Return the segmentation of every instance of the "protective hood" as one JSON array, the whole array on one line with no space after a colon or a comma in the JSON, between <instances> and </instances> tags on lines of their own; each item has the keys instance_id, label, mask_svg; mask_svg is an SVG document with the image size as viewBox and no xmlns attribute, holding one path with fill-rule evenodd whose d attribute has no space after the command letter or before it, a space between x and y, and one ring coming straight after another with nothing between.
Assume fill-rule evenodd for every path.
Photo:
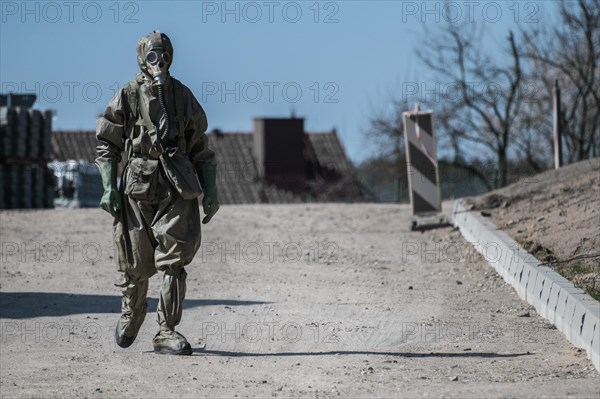
<instances>
[{"instance_id":1,"label":"protective hood","mask_svg":"<svg viewBox=\"0 0 600 399\"><path fill-rule=\"evenodd\" d=\"M162 49L162 51L169 53L170 57L169 63L167 65L167 71L173 61L173 48L169 37L165 34L157 30L156 30L147 35L139 39L136 47L137 53L137 61L140 68L144 74L150 78L153 78L152 74L148 69L146 61L146 57L150 50L157 49Z\"/></svg>"}]
</instances>

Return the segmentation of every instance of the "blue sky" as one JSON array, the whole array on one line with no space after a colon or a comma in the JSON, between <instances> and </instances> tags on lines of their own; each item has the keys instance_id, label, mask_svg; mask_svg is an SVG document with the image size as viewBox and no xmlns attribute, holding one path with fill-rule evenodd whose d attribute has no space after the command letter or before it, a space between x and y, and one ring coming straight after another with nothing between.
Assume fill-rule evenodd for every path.
<instances>
[{"instance_id":1,"label":"blue sky","mask_svg":"<svg viewBox=\"0 0 600 399\"><path fill-rule=\"evenodd\" d=\"M0 19L0 92L32 92L38 95L37 109L56 109L55 130L94 129L96 115L101 112L118 87L133 79L138 69L135 56L135 45L139 37L157 28L169 35L175 47L172 74L190 87L205 109L209 120L209 129L218 128L224 131L251 131L253 117L268 116L288 117L292 111L304 117L307 131L337 129L352 160L358 162L374 154L375 148L366 137L370 116L388 110L391 98L401 98L405 82L427 83L427 74L414 56L414 48L426 45L425 32L440 29L446 20L462 23L478 22L486 28L486 44L494 48L516 24L536 23L553 7L551 2L423 1L308 1L122 1L71 1L43 2L2 1Z\"/></svg>"}]
</instances>

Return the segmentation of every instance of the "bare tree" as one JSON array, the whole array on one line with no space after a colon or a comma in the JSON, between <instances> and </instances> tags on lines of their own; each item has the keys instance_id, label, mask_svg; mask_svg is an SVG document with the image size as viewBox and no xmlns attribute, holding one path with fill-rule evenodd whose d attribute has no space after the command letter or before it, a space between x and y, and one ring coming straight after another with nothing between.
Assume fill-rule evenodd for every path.
<instances>
[{"instance_id":1,"label":"bare tree","mask_svg":"<svg viewBox=\"0 0 600 399\"><path fill-rule=\"evenodd\" d=\"M404 155L404 146L402 116L402 112L407 109L405 104L394 102L394 106L393 115L389 116L379 114L369 120L370 126L368 133L377 143L381 154L393 158L398 159Z\"/></svg>"},{"instance_id":2,"label":"bare tree","mask_svg":"<svg viewBox=\"0 0 600 399\"><path fill-rule=\"evenodd\" d=\"M600 0L580 0L567 2L563 0L556 7L558 22L544 18L536 25L522 30L518 40L510 30L502 48L483 48L482 32L476 24L459 25L450 23L432 34L427 31L425 45L416 52L433 76L427 83L419 82L424 90L430 90L435 83L439 95L434 102L411 98L434 110L438 146L446 156L450 153L455 157L446 164L465 170L489 189L509 183L509 171L514 172L515 168L528 167L526 173L544 170L552 164L552 90L555 79L559 81L562 89L563 125L567 158L570 162L583 159L600 152ZM397 160L395 169L401 177L405 163L402 112L409 109L408 102L394 101L395 114L372 117L370 124L370 136L378 141L384 158ZM495 167L490 170L486 165L491 160Z\"/></svg>"},{"instance_id":3,"label":"bare tree","mask_svg":"<svg viewBox=\"0 0 600 399\"><path fill-rule=\"evenodd\" d=\"M391 200L396 201L402 200L404 188L407 184L406 180L407 168L405 153L404 132L402 117L403 112L408 109L407 102L392 100L392 109L391 113L379 112L369 120L369 129L367 132L368 136L375 142L378 148L378 155L363 164L363 169L369 169L369 171L363 170L363 174L373 174L374 170L378 176L379 182L379 186L387 186L386 182L391 184L394 188L395 193L388 195L384 195L384 197L391 195ZM371 177L370 180L377 180ZM382 173L387 176L381 176Z\"/></svg>"},{"instance_id":4,"label":"bare tree","mask_svg":"<svg viewBox=\"0 0 600 399\"><path fill-rule=\"evenodd\" d=\"M360 166L361 173L374 187L380 194L380 200L391 200L395 201L408 199L408 166L406 157L403 118L403 112L412 109L419 99L415 97L404 98L400 100L392 100L392 113L377 112L370 120L368 135L378 146L378 156L368 160ZM449 187L442 186L442 191L447 190L453 190L457 185L462 187L462 191L470 193L477 192L482 186L486 190L492 189L491 179L486 175L487 165L481 161L469 162L465 160L462 149L456 139L458 135L446 134L439 135L436 131L438 148L451 149L453 151L443 151L446 157L450 154L454 155L454 159L440 159L440 174L444 175L446 171L452 178L448 183ZM452 117L453 113L436 109L434 116L437 124L447 118ZM427 102L421 102L423 109L434 105ZM393 183L396 192L392 195L389 188Z\"/></svg>"},{"instance_id":5,"label":"bare tree","mask_svg":"<svg viewBox=\"0 0 600 399\"><path fill-rule=\"evenodd\" d=\"M445 28L428 39L427 46L417 51L419 59L434 73L434 77L445 89L438 108L444 116L441 120L441 128L451 139L459 160L463 158L464 147L472 154L479 154L478 159L494 157L497 164L497 177L494 186L505 186L508 181L508 164L510 151L516 140L516 121L522 105L522 86L523 74L520 55L514 34L510 31L507 40L505 63L499 63L497 53L493 60L489 53L481 48L481 33L476 25L460 25L449 23Z\"/></svg>"},{"instance_id":6,"label":"bare tree","mask_svg":"<svg viewBox=\"0 0 600 399\"><path fill-rule=\"evenodd\" d=\"M600 147L600 0L579 0L575 2L563 0L559 6L559 21L553 22L547 20L522 32L523 42L521 53L523 58L531 61L531 79L540 85L534 88L538 93L536 101L531 102L528 107L528 118L530 123L536 124L547 132L544 136L550 139L552 122L552 88L556 79L561 87L563 132L566 151L566 159L570 162L586 159L594 149L597 155Z\"/></svg>"}]
</instances>

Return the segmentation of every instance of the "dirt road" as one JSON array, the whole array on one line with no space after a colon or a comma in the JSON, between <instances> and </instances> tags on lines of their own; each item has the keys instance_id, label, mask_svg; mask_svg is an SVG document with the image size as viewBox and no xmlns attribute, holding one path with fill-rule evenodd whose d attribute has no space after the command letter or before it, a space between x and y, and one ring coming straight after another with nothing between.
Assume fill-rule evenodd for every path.
<instances>
[{"instance_id":1,"label":"dirt road","mask_svg":"<svg viewBox=\"0 0 600 399\"><path fill-rule=\"evenodd\" d=\"M0 211L2 263L0 270L0 393L2 397L419 397L596 397L600 396L598 373L584 354L573 348L562 334L530 310L531 317L517 317L518 312L528 307L450 227L418 234L409 231L409 207L405 205L332 205L224 206L212 223L203 229L204 241L202 251L188 269L188 293L181 331L197 349L191 358L153 355L151 339L156 330L155 313L159 276L151 281L149 313L135 344L126 351L115 346L112 333L120 310L120 292L112 285L117 276L113 262L109 217L100 210ZM205 340L206 350L198 349L198 339Z\"/></svg>"}]
</instances>

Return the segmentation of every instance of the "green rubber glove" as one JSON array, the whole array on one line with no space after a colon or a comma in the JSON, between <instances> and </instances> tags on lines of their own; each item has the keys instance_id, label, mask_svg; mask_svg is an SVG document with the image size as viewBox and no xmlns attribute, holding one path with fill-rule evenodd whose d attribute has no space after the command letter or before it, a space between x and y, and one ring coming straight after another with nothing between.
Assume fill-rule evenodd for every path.
<instances>
[{"instance_id":1,"label":"green rubber glove","mask_svg":"<svg viewBox=\"0 0 600 399\"><path fill-rule=\"evenodd\" d=\"M104 190L104 192L100 202L100 207L109 213L114 217L118 217L121 206L121 197L117 189L117 172L118 164L114 161L109 161L98 164L98 166L102 179Z\"/></svg>"},{"instance_id":2,"label":"green rubber glove","mask_svg":"<svg viewBox=\"0 0 600 399\"><path fill-rule=\"evenodd\" d=\"M201 165L200 181L203 191L203 198L202 203L205 216L202 221L203 225L209 222L219 209L219 205L217 196L216 177L217 170L214 164L205 163Z\"/></svg>"}]
</instances>

